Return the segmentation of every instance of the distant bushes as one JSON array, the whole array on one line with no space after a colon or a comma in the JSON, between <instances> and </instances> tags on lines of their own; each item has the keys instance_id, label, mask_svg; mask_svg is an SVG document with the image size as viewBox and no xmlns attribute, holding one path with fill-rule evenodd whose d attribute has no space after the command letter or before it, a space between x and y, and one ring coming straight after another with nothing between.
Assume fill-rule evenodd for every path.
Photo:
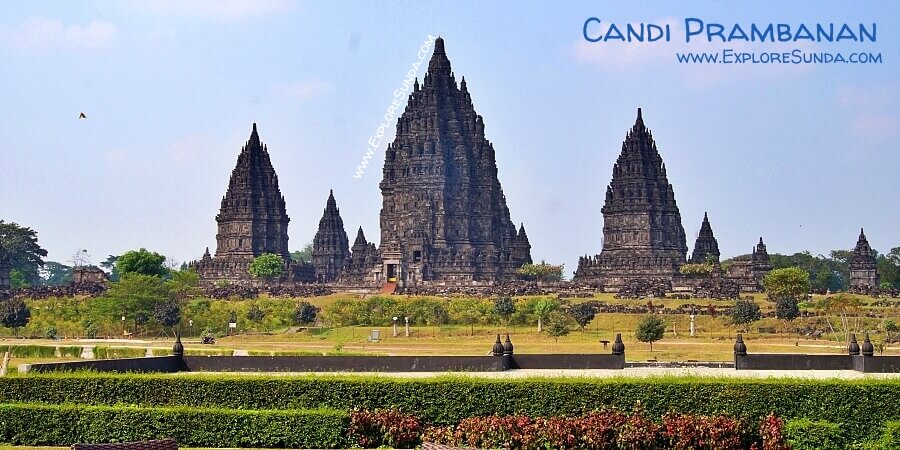
<instances>
[{"instance_id":1,"label":"distant bushes","mask_svg":"<svg viewBox=\"0 0 900 450\"><path fill-rule=\"evenodd\" d=\"M106 346L98 346L94 348L94 354L96 359L114 359L137 358L146 356L146 348L107 347Z\"/></svg>"},{"instance_id":2,"label":"distant bushes","mask_svg":"<svg viewBox=\"0 0 900 450\"><path fill-rule=\"evenodd\" d=\"M23 358L53 358L56 354L56 348L51 346L29 345L16 345L8 347L12 357Z\"/></svg>"}]
</instances>

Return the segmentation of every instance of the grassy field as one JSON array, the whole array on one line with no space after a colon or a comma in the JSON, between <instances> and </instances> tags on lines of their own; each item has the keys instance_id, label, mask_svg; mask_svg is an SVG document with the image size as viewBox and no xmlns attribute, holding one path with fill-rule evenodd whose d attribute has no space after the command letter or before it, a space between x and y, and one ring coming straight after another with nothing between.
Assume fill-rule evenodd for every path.
<instances>
[{"instance_id":1,"label":"grassy field","mask_svg":"<svg viewBox=\"0 0 900 450\"><path fill-rule=\"evenodd\" d=\"M626 358L630 361L732 361L733 340L739 329L728 323L728 317L700 315L696 318L696 337L689 336L690 322L688 315L661 315L668 326L664 338L651 346L635 341L634 330L642 316L638 314L601 313L583 330L573 329L569 335L556 339L537 331L536 324L520 324L507 327L491 324L426 326L412 326L408 338L401 323L397 328L398 336L394 337L392 326L358 326L297 328L288 326L272 327L269 332L242 330L236 335L220 337L215 345L200 345L198 337L202 328L184 329L183 340L189 353L229 354L235 350L244 350L256 354L312 353L394 355L482 355L488 353L497 334L510 334L517 353L606 353L601 341L613 341L616 333L621 333L626 346ZM843 353L845 346L839 319L830 318L836 333L829 331L815 340L788 332L789 328L813 326L823 330L823 318L799 318L789 325L772 318L763 319L742 330L750 353ZM2 338L0 345L94 346L136 348L152 348L157 355L169 354L173 342L171 338L155 336L124 339L62 340ZM859 329L873 330L872 338L877 344L884 338L877 331L884 318L900 316L896 300L889 306L874 306L876 299L864 298L863 314L876 315L882 318L859 317ZM683 304L729 306L731 301L700 299L681 300L667 299L651 299L655 307L677 308ZM614 305L644 306L648 300L616 300L612 294L599 294L591 299L572 299L571 302L595 300ZM32 308L40 315L48 315L65 300L35 301ZM211 306L224 310L246 308L253 300L219 300ZM305 299L324 309L337 300L354 297L346 294ZM10 363L13 368L19 364L65 360L73 358L13 357ZM299 299L262 299L289 310ZM754 298L765 312L774 308L761 293ZM900 355L900 345L886 346L884 354ZM374 329L380 332L381 340L373 343L368 340Z\"/></svg>"}]
</instances>

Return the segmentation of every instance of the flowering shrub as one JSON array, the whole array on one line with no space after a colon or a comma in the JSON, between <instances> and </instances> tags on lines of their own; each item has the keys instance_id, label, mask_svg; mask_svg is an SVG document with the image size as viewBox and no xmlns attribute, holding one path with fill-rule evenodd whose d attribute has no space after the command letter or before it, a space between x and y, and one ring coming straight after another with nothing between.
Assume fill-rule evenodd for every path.
<instances>
[{"instance_id":1,"label":"flowering shrub","mask_svg":"<svg viewBox=\"0 0 900 450\"><path fill-rule=\"evenodd\" d=\"M784 432L783 430L785 421L771 413L761 421L759 432L763 444L761 450L790 450L790 448L785 442Z\"/></svg>"},{"instance_id":2,"label":"flowering shrub","mask_svg":"<svg viewBox=\"0 0 900 450\"><path fill-rule=\"evenodd\" d=\"M740 421L726 416L695 416L670 413L663 417L664 427L664 434L672 449L679 450L740 450L748 447L745 442L746 429Z\"/></svg>"},{"instance_id":3,"label":"flowering shrub","mask_svg":"<svg viewBox=\"0 0 900 450\"><path fill-rule=\"evenodd\" d=\"M415 415L405 413L395 409L380 409L373 411L354 409L350 414L349 441L358 445L363 448L371 448L385 446L399 448L412 448L420 443L420 436L423 430L419 420Z\"/></svg>"}]
</instances>

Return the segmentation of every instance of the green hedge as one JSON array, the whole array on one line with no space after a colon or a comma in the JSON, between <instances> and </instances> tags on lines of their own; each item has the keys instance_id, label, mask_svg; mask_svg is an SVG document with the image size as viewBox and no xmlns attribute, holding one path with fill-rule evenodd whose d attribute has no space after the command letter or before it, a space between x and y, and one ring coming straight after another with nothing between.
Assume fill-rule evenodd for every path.
<instances>
[{"instance_id":1,"label":"green hedge","mask_svg":"<svg viewBox=\"0 0 900 450\"><path fill-rule=\"evenodd\" d=\"M98 346L94 348L94 354L96 359L114 359L133 358L146 357L146 348L140 348L116 347Z\"/></svg>"},{"instance_id":2,"label":"green hedge","mask_svg":"<svg viewBox=\"0 0 900 450\"><path fill-rule=\"evenodd\" d=\"M58 347L60 351L60 356L66 358L80 358L84 347L78 346L62 346Z\"/></svg>"},{"instance_id":3,"label":"green hedge","mask_svg":"<svg viewBox=\"0 0 900 450\"><path fill-rule=\"evenodd\" d=\"M52 346L28 345L14 345L9 347L12 357L23 358L54 358L56 353L56 348Z\"/></svg>"},{"instance_id":4,"label":"green hedge","mask_svg":"<svg viewBox=\"0 0 900 450\"><path fill-rule=\"evenodd\" d=\"M185 349L184 354L187 356L233 356L233 349Z\"/></svg>"},{"instance_id":5,"label":"green hedge","mask_svg":"<svg viewBox=\"0 0 900 450\"><path fill-rule=\"evenodd\" d=\"M167 437L175 438L180 446L205 447L326 448L337 448L345 445L345 432L349 425L348 413L328 410L237 411L233 410L176 408L95 407L54 405L7 404L0 406L0 442L16 445L70 445L77 442L125 442Z\"/></svg>"},{"instance_id":6,"label":"green hedge","mask_svg":"<svg viewBox=\"0 0 900 450\"><path fill-rule=\"evenodd\" d=\"M883 449L900 449L900 421L890 421L885 424L880 442L879 442Z\"/></svg>"},{"instance_id":7,"label":"green hedge","mask_svg":"<svg viewBox=\"0 0 900 450\"><path fill-rule=\"evenodd\" d=\"M370 409L393 407L415 412L425 421L437 424L451 424L472 416L521 413L533 416L571 415L608 406L629 410L639 403L649 416L658 418L670 411L692 414L725 414L757 421L771 412L788 419L805 417L839 423L852 439L873 437L880 433L881 422L900 420L900 380L873 379L857 380L747 379L696 378L692 377L592 379L588 378L539 378L510 380L457 377L410 379L366 376L293 376L169 375L51 374L0 378L0 403L69 403L103 405L127 404L140 406L233 408L238 409L294 409L325 408L348 410L356 407Z\"/></svg>"},{"instance_id":8,"label":"green hedge","mask_svg":"<svg viewBox=\"0 0 900 450\"><path fill-rule=\"evenodd\" d=\"M800 418L787 421L785 425L784 433L787 443L791 446L792 450L842 450L847 448L848 443L841 428L841 424L824 421L812 421L807 418Z\"/></svg>"}]
</instances>

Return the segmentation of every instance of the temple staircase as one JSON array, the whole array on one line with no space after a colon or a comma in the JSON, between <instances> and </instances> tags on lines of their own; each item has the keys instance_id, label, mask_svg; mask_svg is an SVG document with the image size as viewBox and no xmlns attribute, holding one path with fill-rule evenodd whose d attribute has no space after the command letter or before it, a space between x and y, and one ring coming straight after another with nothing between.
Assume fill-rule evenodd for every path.
<instances>
[{"instance_id":1,"label":"temple staircase","mask_svg":"<svg viewBox=\"0 0 900 450\"><path fill-rule=\"evenodd\" d=\"M386 294L393 294L395 291L397 287L398 282L387 282L382 285L381 293Z\"/></svg>"}]
</instances>

